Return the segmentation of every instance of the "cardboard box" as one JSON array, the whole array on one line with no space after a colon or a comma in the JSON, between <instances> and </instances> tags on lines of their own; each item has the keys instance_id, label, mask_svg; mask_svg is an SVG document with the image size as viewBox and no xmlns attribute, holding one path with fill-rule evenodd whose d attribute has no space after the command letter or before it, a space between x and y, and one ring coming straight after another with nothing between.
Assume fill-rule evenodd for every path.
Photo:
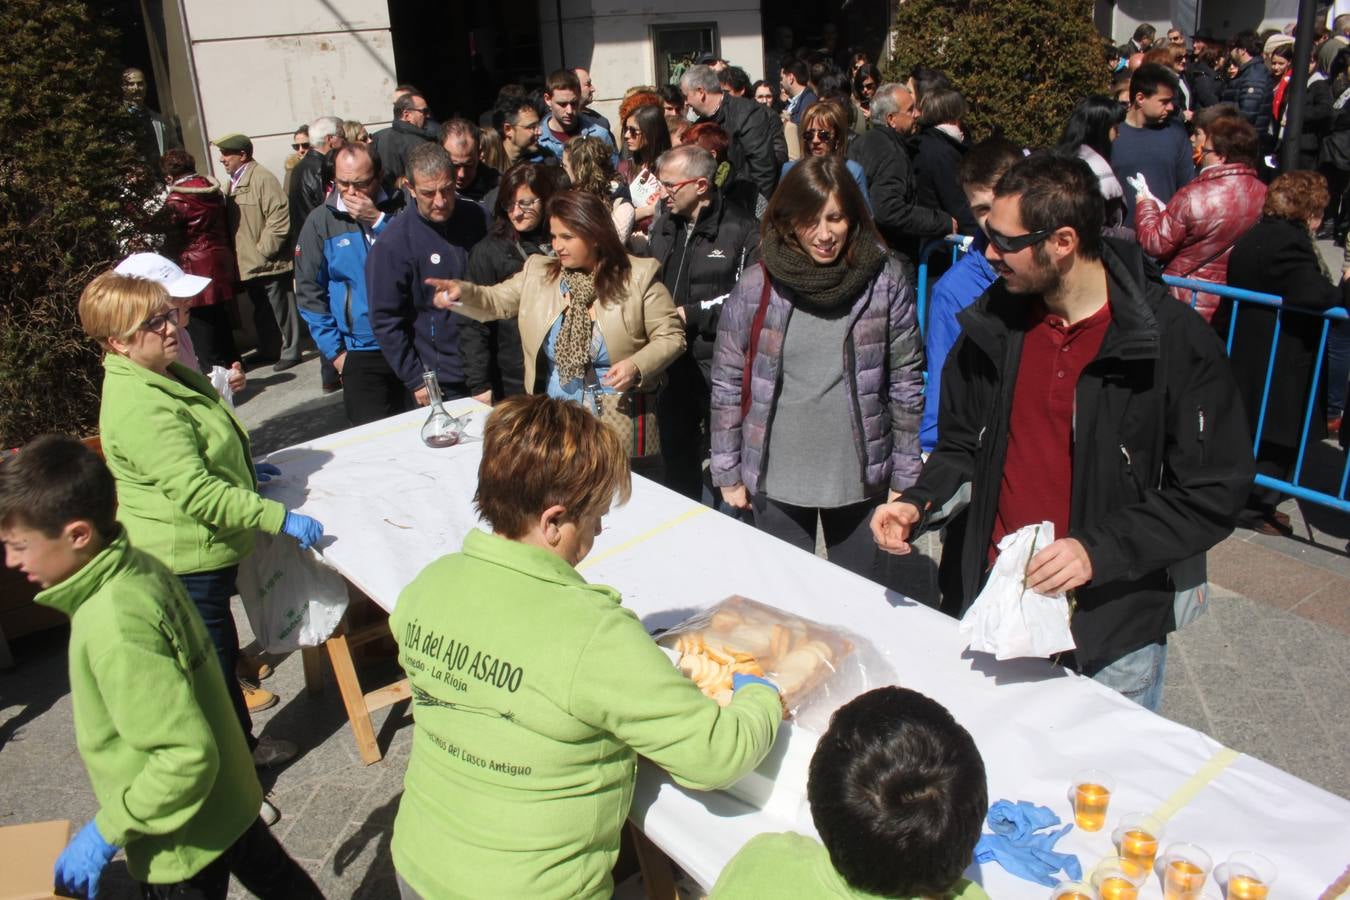
<instances>
[{"instance_id":1,"label":"cardboard box","mask_svg":"<svg viewBox=\"0 0 1350 900\"><path fill-rule=\"evenodd\" d=\"M0 900L47 900L54 897L53 871L56 860L70 838L70 822L65 819L0 828Z\"/></svg>"}]
</instances>

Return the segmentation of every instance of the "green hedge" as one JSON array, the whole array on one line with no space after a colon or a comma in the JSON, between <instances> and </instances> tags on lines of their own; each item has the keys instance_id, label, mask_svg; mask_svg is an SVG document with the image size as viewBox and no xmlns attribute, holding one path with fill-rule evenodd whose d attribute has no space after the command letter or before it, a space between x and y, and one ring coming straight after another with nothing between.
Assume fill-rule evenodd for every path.
<instances>
[{"instance_id":1,"label":"green hedge","mask_svg":"<svg viewBox=\"0 0 1350 900\"><path fill-rule=\"evenodd\" d=\"M1091 0L903 0L895 20L895 54L884 69L887 79L904 81L913 65L920 64L945 71L971 107L964 128L976 141L997 132L1029 148L1053 145L1075 103L1086 95L1106 92L1109 79L1102 52L1102 42L1093 25Z\"/></svg>"},{"instance_id":2,"label":"green hedge","mask_svg":"<svg viewBox=\"0 0 1350 900\"><path fill-rule=\"evenodd\" d=\"M79 331L77 300L86 282L137 245L134 236L150 230L150 199L158 187L137 150L130 121L122 107L120 80L122 63L113 56L118 36L95 8L77 0L6 0L0 6L0 59L5 60L5 75L0 80L0 302L0 448L18 445L47 430L90 434L96 427L101 373L98 350Z\"/></svg>"}]
</instances>

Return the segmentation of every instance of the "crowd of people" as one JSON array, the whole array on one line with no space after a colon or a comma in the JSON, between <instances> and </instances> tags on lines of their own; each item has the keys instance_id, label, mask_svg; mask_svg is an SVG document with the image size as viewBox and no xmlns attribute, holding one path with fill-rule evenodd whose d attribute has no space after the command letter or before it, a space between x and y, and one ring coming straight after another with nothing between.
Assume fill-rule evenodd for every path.
<instances>
[{"instance_id":1,"label":"crowd of people","mask_svg":"<svg viewBox=\"0 0 1350 900\"><path fill-rule=\"evenodd\" d=\"M771 681L738 674L731 703L721 708L672 667L610 588L587 585L576 570L634 471L850 569L884 584L920 532L944 529L941 609L958 617L972 604L1006 535L1047 520L1059 537L1030 560L1027 587L1072 598L1075 649L1057 660L1157 711L1170 633L1188 621L1206 587L1205 552L1241 524L1287 534L1278 494L1252 485L1255 471L1282 477L1293 460L1317 349L1317 328L1284 320L1267 431L1251 453L1274 317L1217 297L1166 288L1159 272L1277 294L1312 311L1344 303L1315 246L1316 234L1342 235L1350 140L1350 15L1317 34L1296 171L1271 168L1285 135L1291 39L1240 34L1229 45L1142 26L1104 61L1117 93L1082 98L1052 148L1021 148L998 136L973 143L964 128L968 101L942 71L917 66L908 81L887 83L863 53L841 69L827 53L788 54L759 83L723 59L700 59L671 84L628 89L613 124L594 110L590 71L561 68L534 94L510 84L481 118L437 122L417 87L399 86L385 130L323 114L296 131L283 180L259 165L243 132L213 140L230 185L219 185L180 147L161 154L172 230L159 254L138 254L91 281L80 302L81 325L105 353L100 459L72 438L39 438L0 468L0 528L8 558L45 589L38 599L72 614L71 667L78 741L102 808L57 862L58 887L90 892L118 847L148 896L223 897L229 873L261 897L317 897L318 889L266 830L278 813L263 800L254 769L293 757L297 747L254 738L249 713L276 701L241 654L230 608L239 566L261 532L315 545L324 525L258 494L277 468L252 461L247 433L222 395L247 386L228 303L249 295L260 347L246 362L289 369L312 340L352 426L428 405L433 393L491 403L475 505L489 528L415 577L391 619L412 686L415 739L392 844L400 895L608 896L639 753L696 790L732 783L769 753L782 711ZM900 688L882 688L841 707L815 755L808 793L823 846L791 834L755 838L725 870L713 897L773 896L789 881L820 896L984 897L963 878L988 802L975 743L938 703ZM937 280L922 324L913 285L922 247L949 234L969 237L970 249ZM433 677L442 645L425 632L510 662L502 677ZM1337 426L1346 391L1346 330L1335 331L1317 425ZM468 758L515 761L486 771Z\"/></svg>"}]
</instances>

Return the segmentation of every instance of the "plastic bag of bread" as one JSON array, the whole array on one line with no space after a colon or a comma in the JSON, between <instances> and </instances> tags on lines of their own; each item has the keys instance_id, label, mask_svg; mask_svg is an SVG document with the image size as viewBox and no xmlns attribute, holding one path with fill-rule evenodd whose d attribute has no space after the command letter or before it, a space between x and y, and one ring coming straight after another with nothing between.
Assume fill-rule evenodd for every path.
<instances>
[{"instance_id":1,"label":"plastic bag of bread","mask_svg":"<svg viewBox=\"0 0 1350 900\"><path fill-rule=\"evenodd\" d=\"M668 650L678 667L707 695L725 706L732 698L732 675L739 673L763 676L778 685L787 711L802 726L823 732L831 712L852 697L879 684L891 683L893 678L875 650L862 638L740 596L732 596L658 636L658 643Z\"/></svg>"}]
</instances>

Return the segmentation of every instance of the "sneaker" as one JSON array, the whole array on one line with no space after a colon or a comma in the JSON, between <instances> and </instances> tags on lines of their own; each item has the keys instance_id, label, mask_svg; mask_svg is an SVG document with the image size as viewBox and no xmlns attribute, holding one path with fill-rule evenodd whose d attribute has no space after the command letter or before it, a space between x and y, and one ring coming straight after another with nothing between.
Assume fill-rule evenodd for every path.
<instances>
[{"instance_id":1,"label":"sneaker","mask_svg":"<svg viewBox=\"0 0 1350 900\"><path fill-rule=\"evenodd\" d=\"M241 654L236 665L236 673L242 682L256 688L258 682L268 678L273 674L273 668L260 656L252 656Z\"/></svg>"},{"instance_id":2,"label":"sneaker","mask_svg":"<svg viewBox=\"0 0 1350 900\"><path fill-rule=\"evenodd\" d=\"M255 768L269 768L281 765L293 759L298 754L298 746L293 742L265 737L260 737L252 753Z\"/></svg>"},{"instance_id":3,"label":"sneaker","mask_svg":"<svg viewBox=\"0 0 1350 900\"><path fill-rule=\"evenodd\" d=\"M275 694L260 687L251 685L241 679L240 684L248 710L250 714L269 709L277 704L279 698Z\"/></svg>"},{"instance_id":4,"label":"sneaker","mask_svg":"<svg viewBox=\"0 0 1350 900\"><path fill-rule=\"evenodd\" d=\"M279 820L280 816L279 811L268 801L265 798L262 802L259 816L266 826L271 827Z\"/></svg>"}]
</instances>

